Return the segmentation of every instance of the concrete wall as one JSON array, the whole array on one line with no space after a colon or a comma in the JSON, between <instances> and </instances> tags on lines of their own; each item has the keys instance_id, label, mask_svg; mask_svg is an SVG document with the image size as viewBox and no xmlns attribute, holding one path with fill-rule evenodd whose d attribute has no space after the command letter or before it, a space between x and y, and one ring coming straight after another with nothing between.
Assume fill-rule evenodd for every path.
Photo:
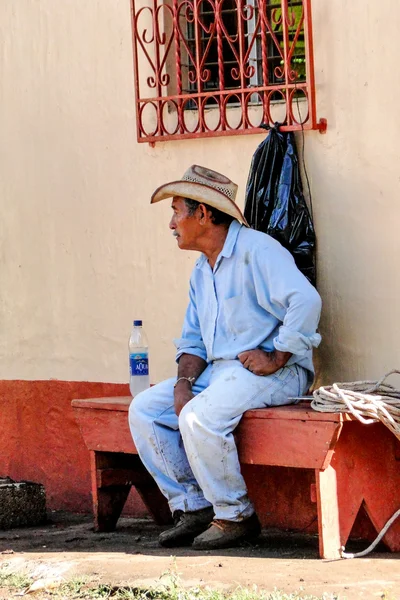
<instances>
[{"instance_id":1,"label":"concrete wall","mask_svg":"<svg viewBox=\"0 0 400 600\"><path fill-rule=\"evenodd\" d=\"M179 251L168 229L169 202L149 206L151 190L194 163L208 165L232 177L240 186L241 204L251 157L262 135L160 143L153 148L136 140L129 0L3 0L0 4L0 256L0 379L87 381L124 383L128 380L127 343L132 318L143 318L151 345L151 377L154 382L175 372L172 338L179 334L186 303L188 279L195 256ZM400 311L398 270L400 205L398 201L400 183L398 145L400 80L397 76L396 42L400 8L396 0L365 4L364 0L313 1L318 116L328 118L328 134L305 133L305 153L311 184L318 245L319 287L324 303L321 331L324 340L319 355L320 381L375 378L399 364Z\"/></svg>"},{"instance_id":2,"label":"concrete wall","mask_svg":"<svg viewBox=\"0 0 400 600\"><path fill-rule=\"evenodd\" d=\"M253 150L262 137L252 136L160 143L155 148L136 144L129 0L69 0L60 4L49 0L4 0L0 5L0 124L0 196L3 208L1 221L0 378L92 380L122 382L127 380L126 342L132 318L143 317L150 340L152 380L158 380L174 371L172 338L178 334L186 301L187 280L194 257L179 251L168 230L169 204L149 207L149 195L156 185L178 175L192 162L213 166L235 179L243 192ZM394 46L400 9L395 0L366 5L364 0L324 2L313 2L318 114L329 119L328 133L306 132L306 158L311 181L319 248L320 288L324 301L322 358L325 378L374 377L397 364L400 321L399 279L394 268L399 241L398 108L400 80L395 77L397 62Z\"/></svg>"},{"instance_id":3,"label":"concrete wall","mask_svg":"<svg viewBox=\"0 0 400 600\"><path fill-rule=\"evenodd\" d=\"M307 135L306 155L314 201L318 239L319 284L324 303L321 331L324 339L320 352L323 381L379 377L392 368L400 368L400 303L400 277L396 268L400 247L399 225L400 221L400 186L398 133L400 124L398 101L400 94L400 81L396 74L396 22L400 13L400 5L394 0L383 0L378 6L358 0L352 2L338 1L327 3L314 0L314 20L317 90L319 114L328 118L329 130L326 136Z\"/></svg>"}]
</instances>

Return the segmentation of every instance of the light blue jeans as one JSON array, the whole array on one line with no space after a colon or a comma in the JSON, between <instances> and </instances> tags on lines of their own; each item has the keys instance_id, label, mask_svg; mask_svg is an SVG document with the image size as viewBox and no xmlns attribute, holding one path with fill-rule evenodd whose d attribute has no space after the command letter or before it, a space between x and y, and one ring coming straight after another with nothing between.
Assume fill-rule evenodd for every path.
<instances>
[{"instance_id":1,"label":"light blue jeans","mask_svg":"<svg viewBox=\"0 0 400 600\"><path fill-rule=\"evenodd\" d=\"M239 521L250 516L255 511L247 495L247 489L241 473L233 432L246 410L289 404L289 397L303 395L307 388L307 371L298 365L286 366L271 376L256 376L243 367L239 360L219 360L209 365L193 385L194 398L184 407L178 419L174 411L173 388L176 378L169 379L141 393L133 399L129 411L129 423L132 435L141 460L156 482L169 503L170 510L194 511L213 505L216 519Z\"/></svg>"}]
</instances>

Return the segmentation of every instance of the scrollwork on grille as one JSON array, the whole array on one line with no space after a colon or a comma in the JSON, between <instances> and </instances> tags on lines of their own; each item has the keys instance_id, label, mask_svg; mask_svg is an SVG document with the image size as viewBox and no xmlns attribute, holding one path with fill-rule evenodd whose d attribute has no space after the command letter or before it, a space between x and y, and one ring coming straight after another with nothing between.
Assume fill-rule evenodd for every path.
<instances>
[{"instance_id":1,"label":"scrollwork on grille","mask_svg":"<svg viewBox=\"0 0 400 600\"><path fill-rule=\"evenodd\" d=\"M260 125L279 121L283 130L322 129L322 125L316 121L310 0L132 0L132 23L134 48L138 141L156 142L162 140L260 132Z\"/></svg>"}]
</instances>

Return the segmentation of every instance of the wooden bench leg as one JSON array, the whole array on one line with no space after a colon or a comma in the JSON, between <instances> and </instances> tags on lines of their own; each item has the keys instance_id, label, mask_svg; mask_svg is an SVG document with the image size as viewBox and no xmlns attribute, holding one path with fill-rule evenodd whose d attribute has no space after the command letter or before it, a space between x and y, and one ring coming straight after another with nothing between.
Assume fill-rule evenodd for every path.
<instances>
[{"instance_id":1,"label":"wooden bench leg","mask_svg":"<svg viewBox=\"0 0 400 600\"><path fill-rule=\"evenodd\" d=\"M91 452L91 468L94 526L96 531L113 531L121 514L132 485L135 486L144 503L158 525L169 524L172 520L167 501L161 493L153 479L147 471L137 455L130 455L119 453L97 452Z\"/></svg>"},{"instance_id":2,"label":"wooden bench leg","mask_svg":"<svg viewBox=\"0 0 400 600\"><path fill-rule=\"evenodd\" d=\"M128 483L124 484L104 486L98 480L98 474L101 469L106 466L108 462L103 453L97 453L91 450L91 466L92 492L94 523L94 530L100 532L108 532L114 530L132 486Z\"/></svg>"},{"instance_id":3,"label":"wooden bench leg","mask_svg":"<svg viewBox=\"0 0 400 600\"><path fill-rule=\"evenodd\" d=\"M316 478L317 506L318 516L319 542L319 552L321 558L332 559L337 559L341 557L341 543L340 534L339 511L337 489L336 472L330 465L324 470L315 470Z\"/></svg>"},{"instance_id":4,"label":"wooden bench leg","mask_svg":"<svg viewBox=\"0 0 400 600\"><path fill-rule=\"evenodd\" d=\"M367 514L376 531L376 536L382 530L387 521L400 507L399 491L400 487L400 443L396 438L386 427L379 423L366 426L357 422L352 422L344 431L335 449L332 465L336 469L339 503L342 546L346 543L350 531L361 505L364 505ZM383 541L389 549L396 552L400 551L400 519L396 520L384 536Z\"/></svg>"},{"instance_id":5,"label":"wooden bench leg","mask_svg":"<svg viewBox=\"0 0 400 600\"><path fill-rule=\"evenodd\" d=\"M136 484L136 488L145 505L149 511L155 522L159 525L166 525L172 523L172 516L167 502L165 498L161 493L158 487L153 480L152 480L143 484Z\"/></svg>"},{"instance_id":6,"label":"wooden bench leg","mask_svg":"<svg viewBox=\"0 0 400 600\"><path fill-rule=\"evenodd\" d=\"M96 532L107 532L114 531L129 493L131 486L115 486L111 489L97 489L97 498L94 498L94 504L97 504L97 509L95 515L95 520L94 527Z\"/></svg>"}]
</instances>

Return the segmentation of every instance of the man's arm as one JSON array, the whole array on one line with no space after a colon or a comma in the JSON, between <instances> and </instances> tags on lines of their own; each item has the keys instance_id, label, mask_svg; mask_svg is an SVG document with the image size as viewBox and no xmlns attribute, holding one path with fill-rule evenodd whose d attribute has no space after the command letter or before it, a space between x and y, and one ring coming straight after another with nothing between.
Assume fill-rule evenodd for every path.
<instances>
[{"instance_id":1,"label":"man's arm","mask_svg":"<svg viewBox=\"0 0 400 600\"><path fill-rule=\"evenodd\" d=\"M194 396L192 389L192 385L188 379L189 378L193 378L197 379L207 366L207 362L205 360L198 356L190 354L182 354L179 360L178 366L177 383L174 389L174 405L175 411L178 417L183 408Z\"/></svg>"},{"instance_id":2,"label":"man's arm","mask_svg":"<svg viewBox=\"0 0 400 600\"><path fill-rule=\"evenodd\" d=\"M174 390L174 401L175 411L178 416L185 405L193 398L192 387L191 383L186 379L182 379L178 381L181 378L193 378L197 379L207 366L206 356L207 357L205 345L202 339L197 311L196 299L194 287L191 280L189 290L189 303L186 313L181 338L174 341L177 349L176 360L178 362L177 384Z\"/></svg>"},{"instance_id":3,"label":"man's arm","mask_svg":"<svg viewBox=\"0 0 400 600\"><path fill-rule=\"evenodd\" d=\"M274 341L275 349L271 352L265 352L260 349L250 350L239 355L239 359L246 368L258 375L267 375L272 374L284 366L293 354L301 356L320 343L320 336L316 333L321 309L321 301L319 295L315 289L298 269L291 255L283 247L275 245L266 251L253 254L252 265L255 289L259 304L283 323L282 324Z\"/></svg>"}]
</instances>

